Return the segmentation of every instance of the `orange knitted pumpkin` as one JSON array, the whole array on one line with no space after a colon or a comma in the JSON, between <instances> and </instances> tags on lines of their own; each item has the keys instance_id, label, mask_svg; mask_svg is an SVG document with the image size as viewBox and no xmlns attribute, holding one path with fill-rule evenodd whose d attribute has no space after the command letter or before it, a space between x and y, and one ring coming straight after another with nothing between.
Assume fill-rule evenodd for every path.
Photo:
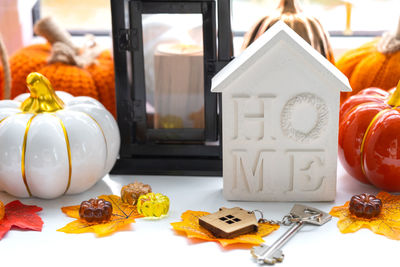
<instances>
[{"instance_id":1,"label":"orange knitted pumpkin","mask_svg":"<svg viewBox=\"0 0 400 267\"><path fill-rule=\"evenodd\" d=\"M96 46L96 51L90 47L87 49L88 59L82 63L80 58L83 48L78 48L73 45L67 32L63 31L60 37L60 30L50 18L46 18L35 24L35 33L42 35L50 42L46 44L37 44L28 46L17 51L10 59L11 75L12 73L11 99L27 91L25 80L28 74L32 72L40 72L49 79L55 90L65 91L70 93L75 96L89 96L99 100L112 114L116 115L115 102L114 69L112 56L110 51L99 51ZM3 93L0 89L0 97L4 98ZM54 30L59 31L54 34Z\"/></svg>"},{"instance_id":2,"label":"orange knitted pumpkin","mask_svg":"<svg viewBox=\"0 0 400 267\"><path fill-rule=\"evenodd\" d=\"M353 90L352 92L345 92L341 94L341 100L342 102L350 96L358 93L360 90L371 87L376 87L387 90L395 87L400 79L400 23L396 36L388 33L384 34L382 38L379 38L365 44L358 48L348 51L336 62L336 66L349 78L350 84Z\"/></svg>"}]
</instances>

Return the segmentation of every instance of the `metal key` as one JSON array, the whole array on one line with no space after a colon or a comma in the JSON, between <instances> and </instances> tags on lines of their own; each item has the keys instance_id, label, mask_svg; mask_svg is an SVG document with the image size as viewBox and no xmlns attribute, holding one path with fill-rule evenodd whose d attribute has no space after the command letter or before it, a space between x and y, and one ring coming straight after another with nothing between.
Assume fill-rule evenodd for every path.
<instances>
[{"instance_id":1,"label":"metal key","mask_svg":"<svg viewBox=\"0 0 400 267\"><path fill-rule=\"evenodd\" d=\"M303 227L305 223L321 226L327 222L332 218L329 214L314 208L299 204L295 204L290 212L290 220L295 224L287 230L283 235L270 246L263 244L259 246L252 248L251 253L257 260L258 263L261 264L266 263L272 265L278 262L283 262L284 255L281 250L281 249L285 243Z\"/></svg>"}]
</instances>

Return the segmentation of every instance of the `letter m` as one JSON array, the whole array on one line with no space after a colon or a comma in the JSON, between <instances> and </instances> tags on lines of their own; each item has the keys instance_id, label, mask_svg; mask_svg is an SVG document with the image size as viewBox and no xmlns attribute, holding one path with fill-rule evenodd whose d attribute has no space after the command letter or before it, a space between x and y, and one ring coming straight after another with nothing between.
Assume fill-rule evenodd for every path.
<instances>
[{"instance_id":1,"label":"letter m","mask_svg":"<svg viewBox=\"0 0 400 267\"><path fill-rule=\"evenodd\" d=\"M246 150L233 150L232 152L234 165L233 166L233 172L234 176L233 187L234 190L246 190L250 193L254 193L262 191L264 186L267 165L271 160L274 153L270 153L274 150L267 150L261 151L257 153L253 156L249 155Z\"/></svg>"}]
</instances>

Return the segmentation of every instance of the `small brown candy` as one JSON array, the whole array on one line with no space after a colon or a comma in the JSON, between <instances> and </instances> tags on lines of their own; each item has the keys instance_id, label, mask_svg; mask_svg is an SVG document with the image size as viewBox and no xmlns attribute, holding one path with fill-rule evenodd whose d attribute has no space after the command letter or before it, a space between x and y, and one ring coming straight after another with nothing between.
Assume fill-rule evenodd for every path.
<instances>
[{"instance_id":1,"label":"small brown candy","mask_svg":"<svg viewBox=\"0 0 400 267\"><path fill-rule=\"evenodd\" d=\"M372 195L366 193L358 195L355 195L351 198L349 206L350 213L358 217L365 218L369 219L378 216L380 213L382 208L382 204L381 200Z\"/></svg>"},{"instance_id":2,"label":"small brown candy","mask_svg":"<svg viewBox=\"0 0 400 267\"><path fill-rule=\"evenodd\" d=\"M141 195L147 194L152 192L152 189L150 185L141 183L142 182L135 182L130 184L129 184L122 187L121 192L121 198L124 203L128 203L130 205L135 205L138 199Z\"/></svg>"},{"instance_id":3,"label":"small brown candy","mask_svg":"<svg viewBox=\"0 0 400 267\"><path fill-rule=\"evenodd\" d=\"M113 211L112 205L111 203L103 199L91 199L87 201L83 201L80 206L79 213L80 217L88 222L98 223L101 222L109 221L112 215L112 209Z\"/></svg>"}]
</instances>

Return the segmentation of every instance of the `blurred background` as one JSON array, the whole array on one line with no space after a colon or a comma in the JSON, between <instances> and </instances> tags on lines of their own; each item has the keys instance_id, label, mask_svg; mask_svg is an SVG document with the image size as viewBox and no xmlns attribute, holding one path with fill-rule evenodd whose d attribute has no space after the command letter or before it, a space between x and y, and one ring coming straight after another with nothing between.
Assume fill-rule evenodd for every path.
<instances>
[{"instance_id":1,"label":"blurred background","mask_svg":"<svg viewBox=\"0 0 400 267\"><path fill-rule=\"evenodd\" d=\"M380 35L383 31L392 30L397 26L398 17L400 14L400 0L300 0L303 8L306 12L318 18L321 22L325 29L329 31L332 35L339 35L344 34L346 27L346 18L348 10L351 5L351 29L353 35ZM111 31L111 26L110 0L39 0L35 7L39 12L41 16L53 15L67 28L76 33L84 31L90 31L105 34ZM232 0L232 24L235 35L239 36L244 34L259 18L266 15L278 5L279 0Z\"/></svg>"}]
</instances>

